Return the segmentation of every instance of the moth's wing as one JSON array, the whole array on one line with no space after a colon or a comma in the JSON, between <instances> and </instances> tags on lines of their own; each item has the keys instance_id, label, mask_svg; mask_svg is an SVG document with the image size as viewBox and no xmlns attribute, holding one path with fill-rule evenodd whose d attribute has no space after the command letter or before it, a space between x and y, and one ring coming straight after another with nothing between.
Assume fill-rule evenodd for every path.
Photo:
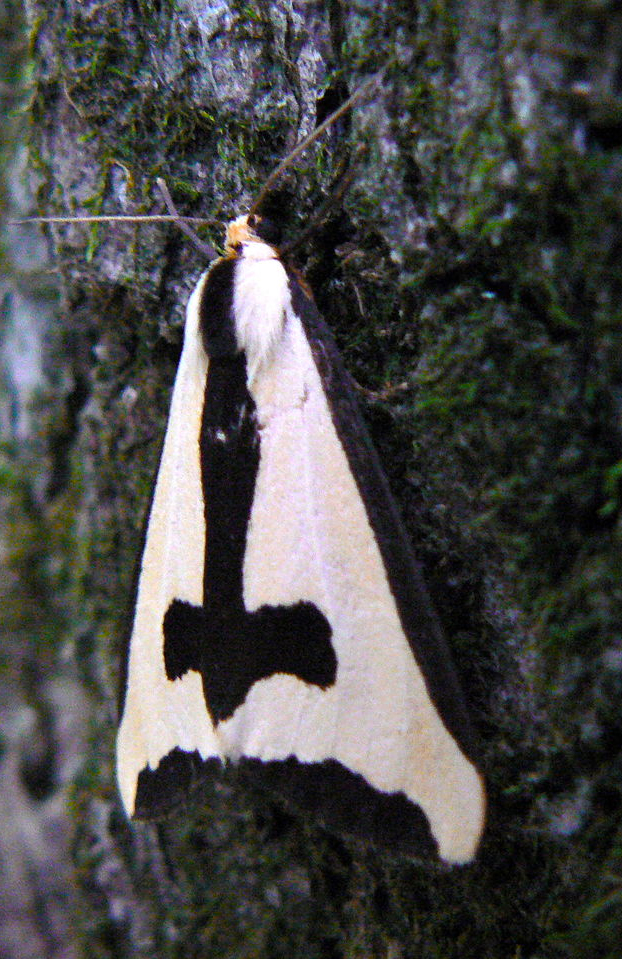
<instances>
[{"instance_id":1,"label":"moth's wing","mask_svg":"<svg viewBox=\"0 0 622 959\"><path fill-rule=\"evenodd\" d=\"M207 760L220 758L221 751L205 705L200 674L191 670L172 682L167 678L164 661L163 618L173 598L199 605L203 603L203 577L206 533L199 453L199 440L207 372L207 359L199 338L198 307L204 274L189 302L182 354L177 372L165 439L148 521L137 588L134 620L129 644L125 688L122 692L122 716L117 739L117 773L121 795L128 815L154 816L175 805L190 788ZM140 773L158 768L158 774L145 777L145 789L138 789Z\"/></svg>"},{"instance_id":2,"label":"moth's wing","mask_svg":"<svg viewBox=\"0 0 622 959\"><path fill-rule=\"evenodd\" d=\"M334 346L314 307L292 277L293 307L289 309L283 337L250 386L259 419L261 453L244 563L244 599L247 610L312 601L328 619L338 663L335 684L323 689L281 672L256 682L233 716L217 726L226 754L249 764L331 825L410 854L437 848L441 857L451 862L467 862L474 854L483 824L485 790L472 758L469 726L447 650L376 457L362 423Z\"/></svg>"}]
</instances>

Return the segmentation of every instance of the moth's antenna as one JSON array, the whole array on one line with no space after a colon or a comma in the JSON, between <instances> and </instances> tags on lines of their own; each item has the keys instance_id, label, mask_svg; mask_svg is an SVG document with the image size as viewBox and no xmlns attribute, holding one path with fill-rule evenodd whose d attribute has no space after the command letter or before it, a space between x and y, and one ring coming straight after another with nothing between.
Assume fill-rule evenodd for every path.
<instances>
[{"instance_id":1,"label":"moth's antenna","mask_svg":"<svg viewBox=\"0 0 622 959\"><path fill-rule=\"evenodd\" d=\"M188 221L179 215L172 199L166 183L163 178L157 178L156 183L161 193L170 215L182 232L191 239L195 246L211 260L217 258L217 251L210 245L201 240L193 229L188 225Z\"/></svg>"},{"instance_id":2,"label":"moth's antenna","mask_svg":"<svg viewBox=\"0 0 622 959\"><path fill-rule=\"evenodd\" d=\"M168 215L104 215L31 217L8 221L10 225L24 225L30 223L115 223L173 222L190 238L196 247L210 259L218 257L217 251L210 245L201 240L192 228L191 224L198 225L213 224L213 220L204 218L184 217L177 211L165 182L162 178L157 178L156 182L168 211ZM380 84L387 70L393 61L391 61L361 86L314 130L292 150L288 156L279 164L268 178L249 213L256 213L266 196L283 173L295 160L339 118Z\"/></svg>"},{"instance_id":3,"label":"moth's antenna","mask_svg":"<svg viewBox=\"0 0 622 959\"><path fill-rule=\"evenodd\" d=\"M161 193L169 213L165 215L104 215L70 216L54 216L32 217L8 221L12 225L23 225L31 223L45 223L49 224L58 223L129 223L170 222L175 223L192 241L198 249L210 259L216 258L218 254L213 247L200 239L190 224L200 225L213 224L214 221L203 218L184 217L179 214L173 202L166 184L162 178L157 178L156 183Z\"/></svg>"},{"instance_id":4,"label":"moth's antenna","mask_svg":"<svg viewBox=\"0 0 622 959\"><path fill-rule=\"evenodd\" d=\"M288 243L279 245L279 253L281 257L290 256L294 250L301 246L306 240L331 213L349 188L355 176L357 167L367 148L365 144L360 144L356 150L347 170L340 172L336 184L314 215L302 233Z\"/></svg>"},{"instance_id":5,"label":"moth's antenna","mask_svg":"<svg viewBox=\"0 0 622 959\"><path fill-rule=\"evenodd\" d=\"M338 119L371 91L380 84L390 64L386 64L380 71L362 85L343 103L290 152L288 156L280 163L270 175L264 185L257 199L251 208L250 214L256 214L266 196L283 173L300 155Z\"/></svg>"},{"instance_id":6,"label":"moth's antenna","mask_svg":"<svg viewBox=\"0 0 622 959\"><path fill-rule=\"evenodd\" d=\"M8 221L10 225L23 225L31 223L92 223L111 222L131 223L154 222L173 222L178 223L181 219L185 223L193 223L199 225L211 223L213 221L200 218L190 218L177 215L164 215L150 214L148 215L98 215L76 216L53 216L31 217Z\"/></svg>"}]
</instances>

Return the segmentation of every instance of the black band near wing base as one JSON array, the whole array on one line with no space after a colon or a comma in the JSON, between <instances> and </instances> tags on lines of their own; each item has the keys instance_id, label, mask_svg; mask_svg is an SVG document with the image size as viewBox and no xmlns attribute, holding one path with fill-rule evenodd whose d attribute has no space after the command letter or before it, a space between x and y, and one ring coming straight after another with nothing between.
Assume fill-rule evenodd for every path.
<instances>
[{"instance_id":1,"label":"black band near wing base","mask_svg":"<svg viewBox=\"0 0 622 959\"><path fill-rule=\"evenodd\" d=\"M290 606L264 606L250 613L240 606L222 609L212 616L206 609L175 599L164 617L164 657L168 680L180 678L190 668L202 674L205 703L215 724L230 717L243 704L250 689L259 680L278 673L293 675L305 682L324 689L335 682L337 661L331 641L331 628L325 616L311 602L301 601Z\"/></svg>"},{"instance_id":2,"label":"black band near wing base","mask_svg":"<svg viewBox=\"0 0 622 959\"><path fill-rule=\"evenodd\" d=\"M249 775L249 781L268 789L293 807L297 811L305 813L313 820L340 834L370 842L399 856L414 857L428 857L437 855L437 845L431 834L428 822L423 812L402 793L384 793L374 788L361 776L352 772L335 760L329 759L321 762L303 763L290 756L287 760L266 762L253 758L243 758L236 764L241 773ZM155 771L146 767L139 774L134 819L152 819L172 811L187 800L192 791L221 765L218 759L202 760L198 752L186 753L176 747L163 759Z\"/></svg>"}]
</instances>

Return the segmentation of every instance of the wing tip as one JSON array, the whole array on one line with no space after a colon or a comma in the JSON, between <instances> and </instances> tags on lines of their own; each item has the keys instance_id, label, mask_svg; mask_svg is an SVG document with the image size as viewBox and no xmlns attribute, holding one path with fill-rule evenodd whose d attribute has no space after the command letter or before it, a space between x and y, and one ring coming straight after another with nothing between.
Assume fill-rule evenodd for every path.
<instances>
[{"instance_id":1,"label":"wing tip","mask_svg":"<svg viewBox=\"0 0 622 959\"><path fill-rule=\"evenodd\" d=\"M486 822L486 793L484 779L478 770L472 767L471 784L462 796L462 804L445 816L435 831L439 849L439 857L445 862L451 865L467 865L476 858L480 845Z\"/></svg>"}]
</instances>

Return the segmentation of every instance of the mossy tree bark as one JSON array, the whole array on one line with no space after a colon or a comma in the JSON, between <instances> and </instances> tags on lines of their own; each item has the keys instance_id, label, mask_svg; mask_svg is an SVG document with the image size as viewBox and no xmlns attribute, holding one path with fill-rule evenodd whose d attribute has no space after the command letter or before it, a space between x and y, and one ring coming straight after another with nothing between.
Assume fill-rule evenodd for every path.
<instances>
[{"instance_id":1,"label":"mossy tree bark","mask_svg":"<svg viewBox=\"0 0 622 959\"><path fill-rule=\"evenodd\" d=\"M620 287L622 102L619 98L621 19L612 2L469 0L450 2L323 3L185 0L58 4L27 0L38 74L32 104L32 161L38 168L40 213L125 213L155 211L154 178L164 175L182 212L224 222L245 208L277 160L368 76L388 65L379 90L333 127L298 163L282 213L291 237L303 233L319 203L352 173L351 187L306 235L296 254L357 381L370 389L366 415L424 568L484 744L491 821L476 864L457 870L400 862L323 833L229 774L210 786L188 813L158 827L129 827L120 811L112 770L117 661L144 516L163 432L188 293L204 265L198 252L169 227L54 227L51 231L63 304L50 353L60 388L51 453L50 510L78 494L80 608L72 628L81 669L97 695L96 737L74 793L75 853L83 905L81 931L91 955L477 957L616 955L622 930L620 695L622 691L619 482L622 472Z\"/></svg>"}]
</instances>

